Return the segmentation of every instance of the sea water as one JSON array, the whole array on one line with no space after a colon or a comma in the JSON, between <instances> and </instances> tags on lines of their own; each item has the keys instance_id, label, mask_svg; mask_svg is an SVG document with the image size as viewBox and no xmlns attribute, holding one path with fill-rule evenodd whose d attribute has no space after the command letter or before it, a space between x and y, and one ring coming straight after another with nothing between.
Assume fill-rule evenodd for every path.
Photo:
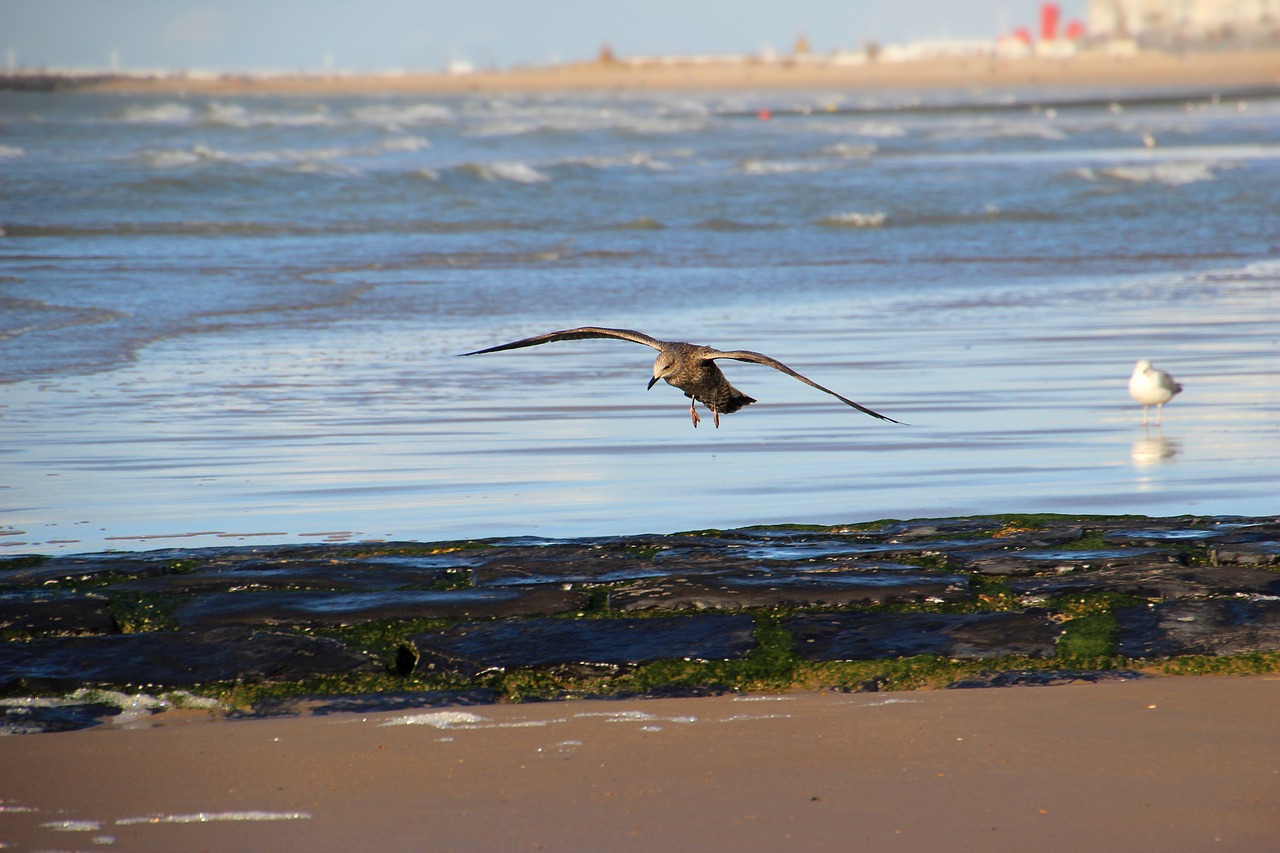
<instances>
[{"instance_id":1,"label":"sea water","mask_svg":"<svg viewBox=\"0 0 1280 853\"><path fill-rule=\"evenodd\" d=\"M847 93L226 97L2 93L0 109L0 554L47 553L217 544L627 534L763 524L1011 512L1267 515L1280 509L1280 97L1156 98L1098 90L1072 93ZM766 366L722 361L730 380L759 403L694 429L683 395L662 383L646 392L654 351L625 341L577 341L462 359L457 354L579 324L634 328L660 338L766 352L825 386L908 425L874 420ZM1125 385L1139 357L1171 372L1186 388L1149 427Z\"/></svg>"}]
</instances>

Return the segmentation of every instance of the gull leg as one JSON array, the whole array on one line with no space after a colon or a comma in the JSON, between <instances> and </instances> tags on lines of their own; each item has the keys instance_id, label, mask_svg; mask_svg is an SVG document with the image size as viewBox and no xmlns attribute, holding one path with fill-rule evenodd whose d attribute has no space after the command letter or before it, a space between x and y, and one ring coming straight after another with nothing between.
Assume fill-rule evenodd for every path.
<instances>
[{"instance_id":1,"label":"gull leg","mask_svg":"<svg viewBox=\"0 0 1280 853\"><path fill-rule=\"evenodd\" d=\"M711 409L713 416L713 420L715 428L719 429L719 414L716 408L713 406Z\"/></svg>"},{"instance_id":2,"label":"gull leg","mask_svg":"<svg viewBox=\"0 0 1280 853\"><path fill-rule=\"evenodd\" d=\"M692 422L694 427L696 428L700 422L700 418L696 411L694 407L694 402L691 397L690 409L690 413Z\"/></svg>"},{"instance_id":3,"label":"gull leg","mask_svg":"<svg viewBox=\"0 0 1280 853\"><path fill-rule=\"evenodd\" d=\"M1162 404L1157 404L1157 418L1156 425L1160 427L1162 420Z\"/></svg>"},{"instance_id":4,"label":"gull leg","mask_svg":"<svg viewBox=\"0 0 1280 853\"><path fill-rule=\"evenodd\" d=\"M1149 406L1145 405L1143 407L1143 424L1145 427L1148 423Z\"/></svg>"}]
</instances>

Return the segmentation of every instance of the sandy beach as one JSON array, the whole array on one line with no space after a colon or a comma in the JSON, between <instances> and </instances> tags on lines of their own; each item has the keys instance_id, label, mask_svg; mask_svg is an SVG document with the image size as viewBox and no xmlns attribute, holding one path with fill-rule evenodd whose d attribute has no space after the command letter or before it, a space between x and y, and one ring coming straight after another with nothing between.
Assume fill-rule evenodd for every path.
<instances>
[{"instance_id":1,"label":"sandy beach","mask_svg":"<svg viewBox=\"0 0 1280 853\"><path fill-rule=\"evenodd\" d=\"M240 94L330 94L582 91L631 91L769 89L926 89L1111 86L1122 87L1188 87L1192 88L1272 86L1280 82L1280 51L1235 51L1185 54L1147 53L1122 57L1091 53L1065 58L998 59L990 56L839 65L827 63L585 63L460 74L416 73L377 75L300 75L139 78L120 78L94 85L96 89L129 93Z\"/></svg>"},{"instance_id":2,"label":"sandy beach","mask_svg":"<svg viewBox=\"0 0 1280 853\"><path fill-rule=\"evenodd\" d=\"M1001 689L570 702L212 722L201 711L161 715L140 731L120 727L1 739L0 842L23 850L108 845L119 850L583 850L697 850L788 849L1132 851L1262 850L1280 838L1280 742L1274 736L1280 677L1252 677L1158 677L1123 682Z\"/></svg>"}]
</instances>

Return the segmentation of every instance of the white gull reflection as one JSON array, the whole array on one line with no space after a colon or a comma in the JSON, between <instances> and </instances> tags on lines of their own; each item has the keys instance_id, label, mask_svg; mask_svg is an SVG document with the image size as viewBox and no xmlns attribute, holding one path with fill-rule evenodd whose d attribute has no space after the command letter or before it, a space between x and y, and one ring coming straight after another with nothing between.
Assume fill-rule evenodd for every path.
<instances>
[{"instance_id":1,"label":"white gull reflection","mask_svg":"<svg viewBox=\"0 0 1280 853\"><path fill-rule=\"evenodd\" d=\"M1131 460L1136 467L1148 467L1166 462L1175 458L1180 450L1180 443L1175 439L1158 434L1152 435L1147 434L1133 443L1131 450Z\"/></svg>"}]
</instances>

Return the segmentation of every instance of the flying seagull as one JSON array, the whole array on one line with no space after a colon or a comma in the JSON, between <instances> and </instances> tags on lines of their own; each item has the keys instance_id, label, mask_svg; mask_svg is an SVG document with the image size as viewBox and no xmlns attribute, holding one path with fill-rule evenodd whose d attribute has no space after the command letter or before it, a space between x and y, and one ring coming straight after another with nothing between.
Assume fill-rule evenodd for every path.
<instances>
[{"instance_id":1,"label":"flying seagull","mask_svg":"<svg viewBox=\"0 0 1280 853\"><path fill-rule=\"evenodd\" d=\"M1162 406L1183 390L1182 385L1175 381L1171 375L1154 367L1149 360L1143 359L1137 362L1129 381L1129 393L1134 400L1143 405L1144 413L1144 426L1148 421L1148 409L1150 405L1157 405L1157 425L1160 424Z\"/></svg>"},{"instance_id":2,"label":"flying seagull","mask_svg":"<svg viewBox=\"0 0 1280 853\"><path fill-rule=\"evenodd\" d=\"M900 422L872 410L816 383L773 358L760 353L742 350L721 351L709 346L670 341L663 341L633 330L592 327L582 327L552 332L464 354L468 356L522 348L560 341L603 338L614 338L648 346L658 351L648 389L652 388L660 379L684 392L690 400L690 413L694 428L698 426L700 418L694 407L694 401L703 403L711 412L714 424L718 429L720 415L732 413L756 401L733 387L715 363L716 359L729 359L760 364L776 369L836 398L847 405L876 418L896 423Z\"/></svg>"}]
</instances>

